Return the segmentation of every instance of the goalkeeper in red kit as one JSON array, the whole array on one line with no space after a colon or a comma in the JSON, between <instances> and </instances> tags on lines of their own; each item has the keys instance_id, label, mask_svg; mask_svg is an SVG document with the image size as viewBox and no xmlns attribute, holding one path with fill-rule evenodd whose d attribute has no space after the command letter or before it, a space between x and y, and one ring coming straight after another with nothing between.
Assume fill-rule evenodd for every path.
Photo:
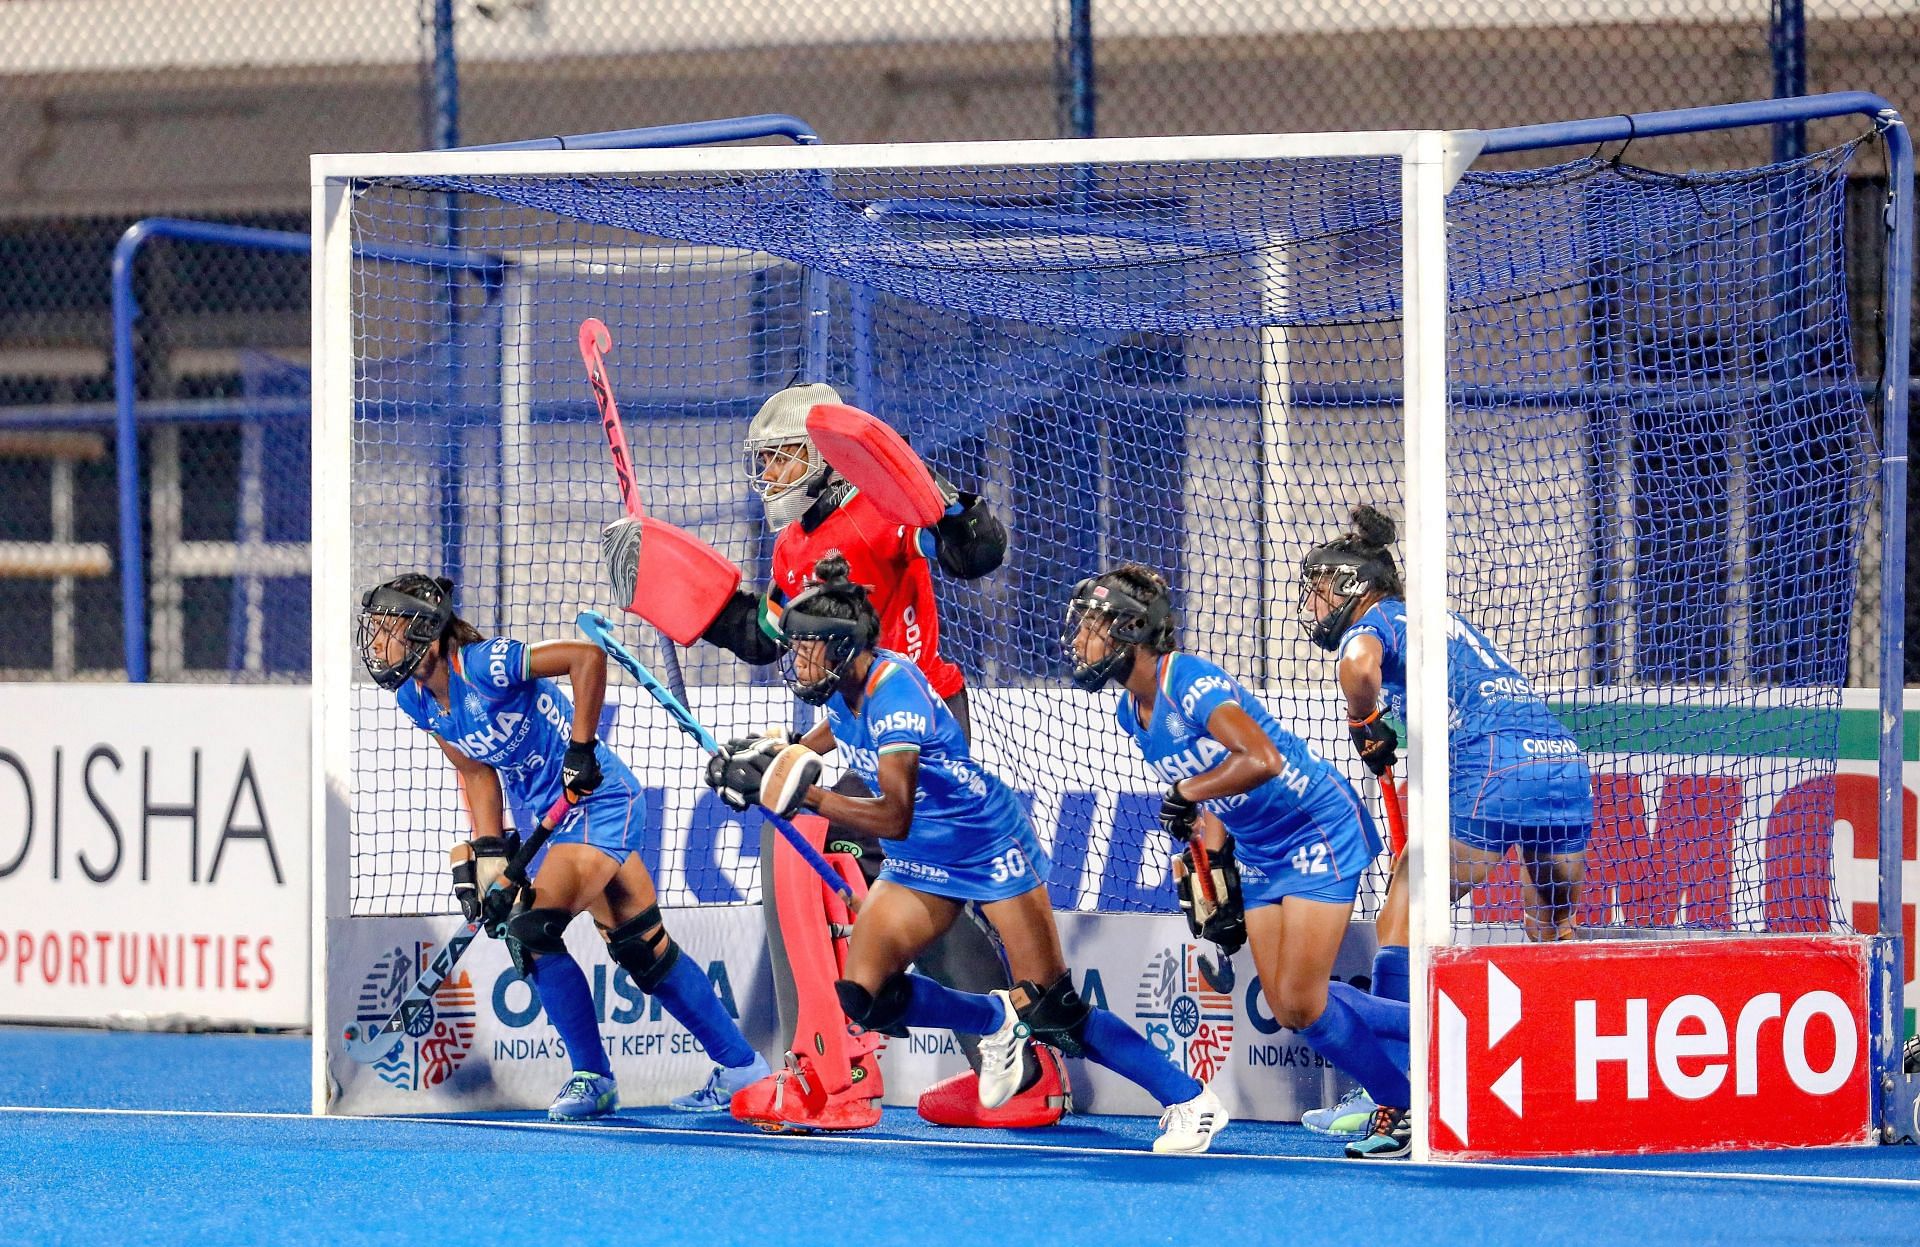
<instances>
[{"instance_id":1,"label":"goalkeeper in red kit","mask_svg":"<svg viewBox=\"0 0 1920 1247\"><path fill-rule=\"evenodd\" d=\"M785 652L779 621L784 604L807 585L820 558L836 550L849 564L851 583L866 586L881 623L878 647L911 658L970 738L966 685L959 667L939 655L939 627L932 564L961 579L978 579L998 569L1006 552L1007 532L979 496L955 493L947 514L932 528L919 528L890 519L826 463L807 432L806 415L816 404L843 402L832 386L808 383L783 390L767 399L749 426L745 446L753 482L775 536L771 583L763 594L739 589L702 635L752 665L772 664ZM979 1106L977 1037L956 1035L970 1069L930 1088L919 1098L920 1115L937 1125L990 1127L1050 1125L1059 1120L1068 1102L1066 1075L1058 1054L1046 1047L1029 1047L1021 1092L996 1110ZM917 970L947 987L978 994L1011 987L1009 972L989 926L969 907L968 915L922 955ZM768 885L763 894L784 1037L791 1042L801 993L833 991L831 983L796 982L785 950L775 888ZM854 856L870 884L885 861L882 840L837 824L829 828L826 849ZM878 1110L878 1066L855 1072L850 1093L870 1097ZM850 770L835 787L846 796L872 796ZM763 828L762 863L774 861L771 827Z\"/></svg>"}]
</instances>

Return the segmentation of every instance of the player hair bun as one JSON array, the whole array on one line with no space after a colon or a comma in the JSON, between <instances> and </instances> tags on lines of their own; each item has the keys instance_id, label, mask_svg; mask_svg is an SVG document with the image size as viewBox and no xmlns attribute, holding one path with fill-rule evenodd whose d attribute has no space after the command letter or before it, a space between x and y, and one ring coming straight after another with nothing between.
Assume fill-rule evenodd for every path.
<instances>
[{"instance_id":1,"label":"player hair bun","mask_svg":"<svg viewBox=\"0 0 1920 1247\"><path fill-rule=\"evenodd\" d=\"M454 589L454 582L449 578L444 576L435 578L433 583L439 588L443 595L449 598L452 596Z\"/></svg>"},{"instance_id":2,"label":"player hair bun","mask_svg":"<svg viewBox=\"0 0 1920 1247\"><path fill-rule=\"evenodd\" d=\"M836 587L849 585L851 573L850 563L839 550L830 550L817 561L811 577L817 583L825 587Z\"/></svg>"},{"instance_id":3,"label":"player hair bun","mask_svg":"<svg viewBox=\"0 0 1920 1247\"><path fill-rule=\"evenodd\" d=\"M1396 527L1393 520L1369 504L1362 504L1353 508L1350 515L1352 535L1365 545L1383 550L1395 541Z\"/></svg>"},{"instance_id":4,"label":"player hair bun","mask_svg":"<svg viewBox=\"0 0 1920 1247\"><path fill-rule=\"evenodd\" d=\"M1164 575L1158 571L1141 563L1124 563L1114 569L1113 574L1124 582L1131 582L1135 588L1164 596L1170 596L1170 587Z\"/></svg>"}]
</instances>

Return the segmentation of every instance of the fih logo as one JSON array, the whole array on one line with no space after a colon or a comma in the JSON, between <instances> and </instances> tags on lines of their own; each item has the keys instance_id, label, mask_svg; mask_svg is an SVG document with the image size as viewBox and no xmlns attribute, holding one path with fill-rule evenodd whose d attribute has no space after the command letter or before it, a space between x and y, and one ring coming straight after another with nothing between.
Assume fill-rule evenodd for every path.
<instances>
[{"instance_id":1,"label":"fih logo","mask_svg":"<svg viewBox=\"0 0 1920 1247\"><path fill-rule=\"evenodd\" d=\"M372 1066L381 1080L403 1091L429 1090L447 1081L473 1047L477 1015L476 993L470 976L463 970L445 980L425 1007L410 1020L404 1036L396 1047ZM364 1027L378 1026L388 1020L427 963L434 944L415 942L394 949L374 963L360 990L354 1020Z\"/></svg>"},{"instance_id":2,"label":"fih logo","mask_svg":"<svg viewBox=\"0 0 1920 1247\"><path fill-rule=\"evenodd\" d=\"M1133 1014L1149 1040L1193 1077L1209 1083L1230 1059L1234 1027L1232 997L1209 989L1196 966L1197 945L1182 943L1161 950L1151 959L1139 982Z\"/></svg>"}]
</instances>

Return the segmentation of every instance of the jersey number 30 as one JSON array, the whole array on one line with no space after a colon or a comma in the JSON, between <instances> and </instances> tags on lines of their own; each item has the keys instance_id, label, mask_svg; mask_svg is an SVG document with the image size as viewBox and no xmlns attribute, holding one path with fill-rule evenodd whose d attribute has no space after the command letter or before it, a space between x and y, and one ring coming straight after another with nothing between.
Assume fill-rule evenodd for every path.
<instances>
[{"instance_id":1,"label":"jersey number 30","mask_svg":"<svg viewBox=\"0 0 1920 1247\"><path fill-rule=\"evenodd\" d=\"M989 874L990 880L996 884L1002 884L1012 879L1024 876L1028 870L1028 863L1021 850L1014 849L992 859Z\"/></svg>"}]
</instances>

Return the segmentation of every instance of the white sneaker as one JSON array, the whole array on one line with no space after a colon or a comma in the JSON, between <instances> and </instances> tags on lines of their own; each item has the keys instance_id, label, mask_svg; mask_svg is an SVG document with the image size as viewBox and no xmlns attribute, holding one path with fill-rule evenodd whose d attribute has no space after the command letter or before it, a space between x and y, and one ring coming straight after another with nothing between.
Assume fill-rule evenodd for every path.
<instances>
[{"instance_id":1,"label":"white sneaker","mask_svg":"<svg viewBox=\"0 0 1920 1247\"><path fill-rule=\"evenodd\" d=\"M1004 1010L1004 1021L996 1031L980 1036L978 1051L980 1062L978 1099L982 1109L1000 1108L1019 1091L1024 1069L1024 1051L1029 1032L1027 1026L1022 1022L1007 990L995 990L989 994L999 1000Z\"/></svg>"},{"instance_id":2,"label":"white sneaker","mask_svg":"<svg viewBox=\"0 0 1920 1247\"><path fill-rule=\"evenodd\" d=\"M1201 1154L1207 1151L1214 1136L1229 1124L1230 1118L1222 1102L1209 1087L1204 1087L1199 1095L1188 1101L1166 1108L1160 1119L1162 1133L1153 1143L1153 1152L1161 1154Z\"/></svg>"}]
</instances>

